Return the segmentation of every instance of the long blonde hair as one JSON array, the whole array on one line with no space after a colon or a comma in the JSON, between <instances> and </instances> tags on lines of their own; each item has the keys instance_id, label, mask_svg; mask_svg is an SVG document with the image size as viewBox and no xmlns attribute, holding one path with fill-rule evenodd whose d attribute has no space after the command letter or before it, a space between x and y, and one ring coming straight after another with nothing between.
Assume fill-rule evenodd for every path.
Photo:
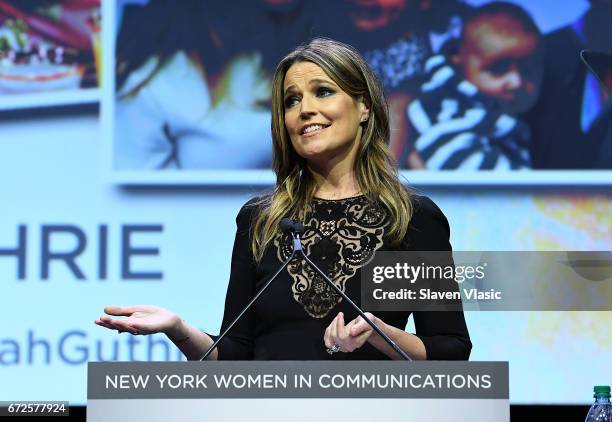
<instances>
[{"instance_id":1,"label":"long blonde hair","mask_svg":"<svg viewBox=\"0 0 612 422\"><path fill-rule=\"evenodd\" d=\"M279 231L280 219L287 217L303 221L308 211L316 186L304 159L297 154L292 145L284 123L284 80L287 70L296 62L311 62L317 65L345 92L354 98L362 98L370 110L368 120L364 123L359 147L354 165L357 181L361 190L370 202L379 201L388 211L390 224L387 236L392 244L398 244L405 236L412 213L411 192L400 184L396 164L389 151L388 146L390 133L388 107L381 84L362 56L351 46L326 38L316 38L297 48L282 59L276 68L272 84L272 119L273 169L276 174L276 185L273 192L254 204L260 208L254 221L251 248L256 261L260 263L266 249Z\"/></svg>"}]
</instances>

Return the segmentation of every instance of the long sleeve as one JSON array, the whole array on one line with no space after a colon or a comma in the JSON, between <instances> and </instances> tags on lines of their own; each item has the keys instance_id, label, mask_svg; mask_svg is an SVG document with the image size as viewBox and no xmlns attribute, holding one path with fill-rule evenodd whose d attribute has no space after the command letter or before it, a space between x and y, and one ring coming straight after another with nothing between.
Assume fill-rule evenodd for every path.
<instances>
[{"instance_id":1,"label":"long sleeve","mask_svg":"<svg viewBox=\"0 0 612 422\"><path fill-rule=\"evenodd\" d=\"M424 343L428 360L468 360L472 346L469 336L464 316L462 311L416 311L414 315L416 334ZM431 199L423 196L418 197L415 211L409 227L404 246L406 250L421 251L451 251L450 236L450 229L448 221L442 212Z\"/></svg>"},{"instance_id":2,"label":"long sleeve","mask_svg":"<svg viewBox=\"0 0 612 422\"><path fill-rule=\"evenodd\" d=\"M224 331L254 295L255 286L256 268L250 249L250 226L253 213L252 199L242 207L236 219L237 229L232 253L230 277L225 302L224 314L220 332ZM217 347L219 360L249 360L253 358L253 340L255 329L255 325L253 309L251 308L237 323ZM211 336L215 340L218 336Z\"/></svg>"}]
</instances>

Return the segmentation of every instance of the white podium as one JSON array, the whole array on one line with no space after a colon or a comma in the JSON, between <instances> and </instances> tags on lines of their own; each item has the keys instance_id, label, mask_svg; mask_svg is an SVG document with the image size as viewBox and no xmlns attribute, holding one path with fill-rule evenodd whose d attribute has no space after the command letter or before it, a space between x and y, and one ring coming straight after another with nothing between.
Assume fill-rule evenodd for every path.
<instances>
[{"instance_id":1,"label":"white podium","mask_svg":"<svg viewBox=\"0 0 612 422\"><path fill-rule=\"evenodd\" d=\"M104 422L113 420L156 421L242 421L256 422L297 421L369 422L390 421L509 421L509 383L507 362L465 362L435 361L415 362L393 361L227 361L223 362L89 362L88 369L87 421Z\"/></svg>"}]
</instances>

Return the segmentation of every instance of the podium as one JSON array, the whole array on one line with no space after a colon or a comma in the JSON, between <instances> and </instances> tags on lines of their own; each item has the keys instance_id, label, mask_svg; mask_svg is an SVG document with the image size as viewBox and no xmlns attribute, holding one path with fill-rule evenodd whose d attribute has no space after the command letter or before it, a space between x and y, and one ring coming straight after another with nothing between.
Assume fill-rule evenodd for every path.
<instances>
[{"instance_id":1,"label":"podium","mask_svg":"<svg viewBox=\"0 0 612 422\"><path fill-rule=\"evenodd\" d=\"M112 420L165 421L242 421L257 422L330 420L334 422L383 421L510 421L508 362L396 361L219 361L191 362L89 362L88 367L87 422L99 422Z\"/></svg>"}]
</instances>

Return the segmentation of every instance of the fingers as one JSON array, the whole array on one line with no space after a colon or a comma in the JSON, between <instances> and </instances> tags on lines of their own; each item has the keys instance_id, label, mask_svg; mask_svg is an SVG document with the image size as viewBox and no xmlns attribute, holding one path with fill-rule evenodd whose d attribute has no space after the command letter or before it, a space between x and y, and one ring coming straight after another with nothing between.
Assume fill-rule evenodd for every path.
<instances>
[{"instance_id":1,"label":"fingers","mask_svg":"<svg viewBox=\"0 0 612 422\"><path fill-rule=\"evenodd\" d=\"M114 320L110 316L106 315L101 315L99 319L100 321L107 324L112 325Z\"/></svg>"},{"instance_id":2,"label":"fingers","mask_svg":"<svg viewBox=\"0 0 612 422\"><path fill-rule=\"evenodd\" d=\"M366 330L358 336L354 337L350 337L347 342L347 352L351 352L363 346L365 342L369 339L372 333L372 330Z\"/></svg>"},{"instance_id":3,"label":"fingers","mask_svg":"<svg viewBox=\"0 0 612 422\"><path fill-rule=\"evenodd\" d=\"M359 316L354 320L354 324L350 327L349 332L350 336L354 337L359 335L365 331L369 326L361 316Z\"/></svg>"},{"instance_id":4,"label":"fingers","mask_svg":"<svg viewBox=\"0 0 612 422\"><path fill-rule=\"evenodd\" d=\"M132 334L142 334L141 327L134 323L127 320L119 319L113 319L107 316L103 315L97 320L93 322L97 324L104 327L110 329L116 330L120 333L128 331Z\"/></svg>"},{"instance_id":5,"label":"fingers","mask_svg":"<svg viewBox=\"0 0 612 422\"><path fill-rule=\"evenodd\" d=\"M350 332L350 336L355 337L360 335L365 332L370 331L372 331L372 327L364 320L360 317L359 316L359 321L358 321L351 327Z\"/></svg>"},{"instance_id":6,"label":"fingers","mask_svg":"<svg viewBox=\"0 0 612 422\"><path fill-rule=\"evenodd\" d=\"M116 329L113 325L109 324L108 324L104 322L99 319L97 320L95 320L94 323L100 326L110 329L114 330Z\"/></svg>"},{"instance_id":7,"label":"fingers","mask_svg":"<svg viewBox=\"0 0 612 422\"><path fill-rule=\"evenodd\" d=\"M326 348L331 348L335 345L339 346L341 351L343 348L343 343L342 339L347 337L346 328L344 324L344 316L341 311L334 319L327 328L324 335L324 340Z\"/></svg>"},{"instance_id":8,"label":"fingers","mask_svg":"<svg viewBox=\"0 0 612 422\"><path fill-rule=\"evenodd\" d=\"M364 332L372 330L372 328L368 322L360 316L359 316L353 320L354 324L350 328L349 334L354 337L359 335ZM370 321L375 322L375 317L370 312L366 312L365 315Z\"/></svg>"},{"instance_id":9,"label":"fingers","mask_svg":"<svg viewBox=\"0 0 612 422\"><path fill-rule=\"evenodd\" d=\"M100 326L113 330L117 330L119 334L125 332L125 330L112 324L113 323L108 323L104 322L99 319L97 320L95 320L94 323Z\"/></svg>"},{"instance_id":10,"label":"fingers","mask_svg":"<svg viewBox=\"0 0 612 422\"><path fill-rule=\"evenodd\" d=\"M130 316L135 310L133 306L116 306L112 305L114 306L108 306L104 308L104 312L107 314L115 316Z\"/></svg>"},{"instance_id":11,"label":"fingers","mask_svg":"<svg viewBox=\"0 0 612 422\"><path fill-rule=\"evenodd\" d=\"M361 347L369 338L372 334L373 330L369 324L360 316L349 322L349 325L345 324L344 315L341 311L338 314L325 330L324 339L326 348L331 348L335 345L339 346L341 352L349 353ZM375 321L375 317L370 313L364 313L369 320Z\"/></svg>"},{"instance_id":12,"label":"fingers","mask_svg":"<svg viewBox=\"0 0 612 422\"><path fill-rule=\"evenodd\" d=\"M345 322L343 313L339 312L326 329L324 335L325 348L331 348L335 345L339 346L341 352L350 352L362 346L371 335L373 330L369 325L362 317L358 317L353 320L347 325ZM371 320L374 318L372 314L366 312L366 316Z\"/></svg>"},{"instance_id":13,"label":"fingers","mask_svg":"<svg viewBox=\"0 0 612 422\"><path fill-rule=\"evenodd\" d=\"M334 319L330 325L329 342L329 346L327 347L333 347L337 342L337 322L339 318L340 314L338 314Z\"/></svg>"},{"instance_id":14,"label":"fingers","mask_svg":"<svg viewBox=\"0 0 612 422\"><path fill-rule=\"evenodd\" d=\"M345 325L344 316L342 312L340 312L337 317L336 320L336 338L341 342L343 342L348 336L348 330L347 330ZM337 344L341 345L340 343Z\"/></svg>"},{"instance_id":15,"label":"fingers","mask_svg":"<svg viewBox=\"0 0 612 422\"><path fill-rule=\"evenodd\" d=\"M324 335L324 343L326 348L330 349L333 345L331 341L331 335L330 333L331 329L331 325L329 325L326 329Z\"/></svg>"},{"instance_id":16,"label":"fingers","mask_svg":"<svg viewBox=\"0 0 612 422\"><path fill-rule=\"evenodd\" d=\"M112 325L116 327L119 331L126 331L131 333L132 334L140 334L140 332L138 328L134 326L134 324L129 323L125 320L113 320L113 321Z\"/></svg>"},{"instance_id":17,"label":"fingers","mask_svg":"<svg viewBox=\"0 0 612 422\"><path fill-rule=\"evenodd\" d=\"M120 332L122 332L126 330L124 330L116 325L117 320L113 319L110 317L106 315L102 315L98 320L94 321L95 323L106 328L117 330Z\"/></svg>"},{"instance_id":18,"label":"fingers","mask_svg":"<svg viewBox=\"0 0 612 422\"><path fill-rule=\"evenodd\" d=\"M324 340L326 348L331 348L338 343L338 321L341 316L340 312L332 321L328 327L326 328L324 336Z\"/></svg>"},{"instance_id":19,"label":"fingers","mask_svg":"<svg viewBox=\"0 0 612 422\"><path fill-rule=\"evenodd\" d=\"M367 331L372 330L372 327L359 315L354 321L353 319L354 324L350 327L349 336L358 336ZM373 314L366 312L365 314L371 322L375 322L375 318Z\"/></svg>"},{"instance_id":20,"label":"fingers","mask_svg":"<svg viewBox=\"0 0 612 422\"><path fill-rule=\"evenodd\" d=\"M362 333L362 334L354 338L357 345L357 347L361 347L368 339L371 336L372 332L373 331L369 330Z\"/></svg>"}]
</instances>

